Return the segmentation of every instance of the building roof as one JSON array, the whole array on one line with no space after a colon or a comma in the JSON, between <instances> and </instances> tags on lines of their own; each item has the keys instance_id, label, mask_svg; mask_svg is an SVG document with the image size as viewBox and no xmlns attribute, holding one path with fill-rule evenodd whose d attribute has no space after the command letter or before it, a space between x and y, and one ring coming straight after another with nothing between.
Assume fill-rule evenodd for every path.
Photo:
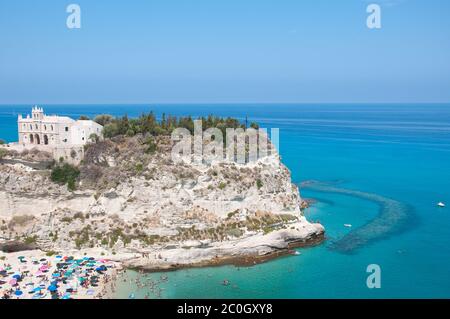
<instances>
[{"instance_id":1,"label":"building roof","mask_svg":"<svg viewBox=\"0 0 450 319\"><path fill-rule=\"evenodd\" d=\"M45 115L43 119L43 121L60 122L70 123L75 122L72 118L67 117L63 116L59 116L55 115L49 116Z\"/></svg>"},{"instance_id":2,"label":"building roof","mask_svg":"<svg viewBox=\"0 0 450 319\"><path fill-rule=\"evenodd\" d=\"M101 125L95 122L96 121L88 120L78 120L77 119L76 124L84 126L89 126L93 124L96 125Z\"/></svg>"}]
</instances>

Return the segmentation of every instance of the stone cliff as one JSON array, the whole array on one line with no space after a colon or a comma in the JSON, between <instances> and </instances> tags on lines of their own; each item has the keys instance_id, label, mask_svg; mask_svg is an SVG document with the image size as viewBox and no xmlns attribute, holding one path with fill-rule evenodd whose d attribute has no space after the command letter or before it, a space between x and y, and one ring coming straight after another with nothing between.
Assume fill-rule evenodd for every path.
<instances>
[{"instance_id":1,"label":"stone cliff","mask_svg":"<svg viewBox=\"0 0 450 319\"><path fill-rule=\"evenodd\" d=\"M70 191L67 186L51 182L51 169L36 165L46 159L46 155L35 151L34 157L29 154L6 154L0 162L0 238L7 240L17 239L38 244L43 250L62 251L73 249L95 248L119 257L138 252L140 257L128 258L125 262L128 266L149 269L161 269L228 262L236 263L261 259L284 252L293 247L318 243L324 238L324 228L319 224L308 223L300 209L302 202L297 187L291 183L290 171L282 164L277 153L244 165L223 161L206 164L173 163L170 156L171 141L166 136L155 139L155 149L150 150L143 135L130 138L120 137L99 142L86 148L84 160L80 166L75 190Z\"/></svg>"}]
</instances>

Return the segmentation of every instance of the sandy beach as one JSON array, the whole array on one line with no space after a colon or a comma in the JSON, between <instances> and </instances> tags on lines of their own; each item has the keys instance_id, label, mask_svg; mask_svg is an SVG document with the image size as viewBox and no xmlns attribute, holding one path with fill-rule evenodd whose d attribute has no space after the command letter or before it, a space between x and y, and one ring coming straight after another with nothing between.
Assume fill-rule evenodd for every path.
<instances>
[{"instance_id":1,"label":"sandy beach","mask_svg":"<svg viewBox=\"0 0 450 319\"><path fill-rule=\"evenodd\" d=\"M0 299L84 299L107 298L114 289L116 277L121 268L120 264L109 259L103 258L86 253L80 253L73 255L62 255L56 254L48 257L45 252L38 250L7 253L0 252Z\"/></svg>"}]
</instances>

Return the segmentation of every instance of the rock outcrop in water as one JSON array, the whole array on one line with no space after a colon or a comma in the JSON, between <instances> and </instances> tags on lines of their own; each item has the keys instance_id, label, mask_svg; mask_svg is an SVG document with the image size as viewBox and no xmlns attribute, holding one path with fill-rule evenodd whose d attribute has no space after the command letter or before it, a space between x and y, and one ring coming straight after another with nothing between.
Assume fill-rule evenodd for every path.
<instances>
[{"instance_id":1,"label":"rock outcrop in water","mask_svg":"<svg viewBox=\"0 0 450 319\"><path fill-rule=\"evenodd\" d=\"M350 254L355 252L362 247L370 243L384 239L398 232L401 232L415 224L414 217L409 206L404 203L376 194L337 187L323 183L312 181L302 183L301 187L309 188L315 191L340 194L357 197L366 200L376 203L379 207L379 214L374 218L362 226L352 230L346 235L334 241L330 244L330 248L343 253Z\"/></svg>"},{"instance_id":2,"label":"rock outcrop in water","mask_svg":"<svg viewBox=\"0 0 450 319\"><path fill-rule=\"evenodd\" d=\"M292 247L314 244L323 240L324 228L319 224L308 223L300 210L301 200L296 186L291 183L290 172L281 162L278 155L274 154L244 165L223 161L207 164L174 164L169 153L173 143L168 137L160 136L155 139L156 150L150 152L143 136L137 135L131 138L118 137L91 145L87 148L85 158L79 168L80 174L76 182L76 191L70 191L66 185L55 184L50 178L51 171L29 163L32 159L22 160L20 154L6 155L0 165L0 240L10 240L18 238L28 243L35 243L45 250L62 251L73 249L95 248L104 250L106 254L113 254L120 258L134 253L133 258L126 260L126 266L150 269L162 269L229 262L236 263L250 263L283 253Z\"/></svg>"}]
</instances>

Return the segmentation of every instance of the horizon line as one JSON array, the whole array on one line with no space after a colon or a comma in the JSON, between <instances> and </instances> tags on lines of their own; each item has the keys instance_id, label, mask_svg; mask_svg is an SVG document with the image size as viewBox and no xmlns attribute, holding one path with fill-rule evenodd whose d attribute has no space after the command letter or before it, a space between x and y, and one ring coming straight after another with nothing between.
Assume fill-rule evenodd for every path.
<instances>
[{"instance_id":1,"label":"horizon line","mask_svg":"<svg viewBox=\"0 0 450 319\"><path fill-rule=\"evenodd\" d=\"M147 105L151 106L158 105L229 105L267 105L272 104L295 105L384 105L388 104L393 105L399 105L416 104L414 105L430 104L439 105L450 104L450 101L444 102L279 102L276 101L272 102L119 102L109 103L105 102L99 103L91 103L87 102L79 103L35 103L0 103L0 106L24 106L29 105L36 106L58 106L65 105L69 106L86 105L95 105L102 106L109 105L113 106L115 105L119 106L126 105Z\"/></svg>"}]
</instances>

